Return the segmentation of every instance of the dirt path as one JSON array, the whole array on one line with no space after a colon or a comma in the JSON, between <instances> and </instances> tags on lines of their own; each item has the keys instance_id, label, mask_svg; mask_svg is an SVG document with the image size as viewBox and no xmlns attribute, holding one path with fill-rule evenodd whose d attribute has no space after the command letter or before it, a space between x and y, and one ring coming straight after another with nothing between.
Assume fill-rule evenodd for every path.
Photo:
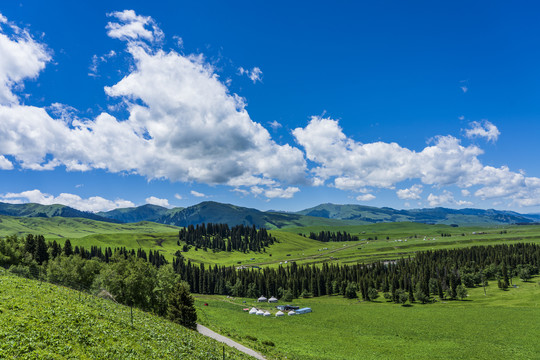
<instances>
[{"instance_id":1,"label":"dirt path","mask_svg":"<svg viewBox=\"0 0 540 360\"><path fill-rule=\"evenodd\" d=\"M248 348L232 340L213 331L197 323L197 331L201 334L212 338L227 345L245 353L257 359L262 360L266 359L260 354L251 349Z\"/></svg>"}]
</instances>

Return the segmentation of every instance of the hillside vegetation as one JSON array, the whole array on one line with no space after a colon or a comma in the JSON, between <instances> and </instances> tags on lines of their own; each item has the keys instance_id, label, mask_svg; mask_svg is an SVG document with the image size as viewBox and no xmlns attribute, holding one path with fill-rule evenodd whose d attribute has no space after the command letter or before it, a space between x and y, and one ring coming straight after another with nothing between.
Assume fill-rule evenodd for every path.
<instances>
[{"instance_id":1,"label":"hillside vegetation","mask_svg":"<svg viewBox=\"0 0 540 360\"><path fill-rule=\"evenodd\" d=\"M223 359L223 347L220 343L164 319L133 308L133 328L131 324L129 308L112 302L65 288L9 275L0 268L0 358L5 359L15 358L24 359L193 359ZM251 358L231 348L225 347L226 359L248 359Z\"/></svg>"}]
</instances>

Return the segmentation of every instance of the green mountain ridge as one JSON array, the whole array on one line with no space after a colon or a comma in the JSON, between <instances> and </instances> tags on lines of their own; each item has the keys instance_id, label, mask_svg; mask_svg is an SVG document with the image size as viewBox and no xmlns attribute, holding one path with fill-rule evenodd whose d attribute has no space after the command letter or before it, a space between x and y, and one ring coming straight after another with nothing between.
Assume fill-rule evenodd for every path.
<instances>
[{"instance_id":1,"label":"green mountain ridge","mask_svg":"<svg viewBox=\"0 0 540 360\"><path fill-rule=\"evenodd\" d=\"M146 221L183 227L203 223L225 223L231 226L243 224L249 226L263 227L273 229L319 225L326 226L362 225L385 222L414 222L430 224L483 225L496 225L522 223L534 223L540 221L540 214L521 214L511 211L472 209L427 208L421 209L399 210L386 207L381 208L354 204L323 204L296 212L266 211L211 201L207 201L185 208L179 207L170 209L163 207L149 204L137 207L121 208L105 212L93 213L84 212L63 205L11 204L0 203L0 215L23 217L76 217L116 223L134 223Z\"/></svg>"},{"instance_id":2,"label":"green mountain ridge","mask_svg":"<svg viewBox=\"0 0 540 360\"><path fill-rule=\"evenodd\" d=\"M68 206L59 204L47 205L43 205L35 203L17 204L13 204L0 202L0 215L4 215L18 217L35 217L50 218L54 217L77 218L83 218L100 221L117 223L119 221L109 217L104 217L97 214L78 210Z\"/></svg>"}]
</instances>

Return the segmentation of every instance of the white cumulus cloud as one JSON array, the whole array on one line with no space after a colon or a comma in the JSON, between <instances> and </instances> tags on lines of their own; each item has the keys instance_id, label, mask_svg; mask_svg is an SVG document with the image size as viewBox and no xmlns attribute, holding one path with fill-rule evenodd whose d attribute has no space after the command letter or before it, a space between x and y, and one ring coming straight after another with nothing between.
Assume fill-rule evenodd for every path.
<instances>
[{"instance_id":1,"label":"white cumulus cloud","mask_svg":"<svg viewBox=\"0 0 540 360\"><path fill-rule=\"evenodd\" d=\"M376 198L373 194L364 194L356 197L356 200L361 201L370 201Z\"/></svg>"},{"instance_id":2,"label":"white cumulus cloud","mask_svg":"<svg viewBox=\"0 0 540 360\"><path fill-rule=\"evenodd\" d=\"M416 184L406 189L400 189L396 191L397 195L400 199L409 200L413 200L420 199L420 194L421 194L423 190L423 186L419 184Z\"/></svg>"},{"instance_id":3,"label":"white cumulus cloud","mask_svg":"<svg viewBox=\"0 0 540 360\"><path fill-rule=\"evenodd\" d=\"M485 138L489 141L494 142L499 138L500 132L496 126L490 122L485 120L481 122L473 122L470 124L471 128L465 130L465 133L468 138L481 137Z\"/></svg>"},{"instance_id":4,"label":"white cumulus cloud","mask_svg":"<svg viewBox=\"0 0 540 360\"><path fill-rule=\"evenodd\" d=\"M264 190L264 194L268 199L275 198L283 198L288 199L293 197L296 192L300 191L298 187L293 187L281 188L277 187L275 188L271 188L265 191Z\"/></svg>"},{"instance_id":5,"label":"white cumulus cloud","mask_svg":"<svg viewBox=\"0 0 540 360\"><path fill-rule=\"evenodd\" d=\"M254 83L263 81L262 80L262 74L263 74L260 68L258 67L253 67L251 70L243 68L244 67L239 67L238 70L239 74L248 76L252 81Z\"/></svg>"},{"instance_id":6,"label":"white cumulus cloud","mask_svg":"<svg viewBox=\"0 0 540 360\"><path fill-rule=\"evenodd\" d=\"M198 192L194 190L193 190L189 193L192 193L190 194L196 197L206 197L206 195L204 193Z\"/></svg>"},{"instance_id":7,"label":"white cumulus cloud","mask_svg":"<svg viewBox=\"0 0 540 360\"><path fill-rule=\"evenodd\" d=\"M154 196L151 196L145 199L146 204L158 205L159 206L166 207L170 207L170 205L167 199L164 199L158 198Z\"/></svg>"},{"instance_id":8,"label":"white cumulus cloud","mask_svg":"<svg viewBox=\"0 0 540 360\"><path fill-rule=\"evenodd\" d=\"M18 204L27 203L36 203L46 205L60 204L72 207L79 210L92 212L105 211L111 210L116 208L131 207L135 206L132 202L124 199L109 200L99 196L95 196L87 198L82 198L78 195L67 193L61 193L58 197L47 193L43 193L37 189L17 193L12 193L0 194L0 201L8 203Z\"/></svg>"},{"instance_id":9,"label":"white cumulus cloud","mask_svg":"<svg viewBox=\"0 0 540 360\"><path fill-rule=\"evenodd\" d=\"M4 156L0 155L0 170L9 170L13 169L13 164L6 158Z\"/></svg>"},{"instance_id":10,"label":"white cumulus cloud","mask_svg":"<svg viewBox=\"0 0 540 360\"><path fill-rule=\"evenodd\" d=\"M405 180L419 181L423 184L434 185L440 187L454 185L464 189L476 187L475 196L481 198L505 198L520 206L530 206L540 204L540 179L535 177L527 177L521 172L513 172L506 165L498 168L482 164L478 157L484 151L475 145L463 146L458 138L451 136L437 136L432 139L431 143L419 152L405 148L395 143L376 142L363 144L348 138L343 132L337 121L329 118L313 117L306 127L294 129L293 134L296 140L305 150L307 158L319 166L310 169L319 183L330 180L335 187L343 190L358 191L366 187L388 188L392 189L397 184ZM485 136L493 140L499 135L497 129L486 123L482 126L486 132ZM448 194L432 195L430 202L434 204L448 203ZM398 190L397 194L402 197L413 196L419 192ZM454 201L449 203L469 206L470 202L460 204ZM422 189L418 187L412 190Z\"/></svg>"},{"instance_id":11,"label":"white cumulus cloud","mask_svg":"<svg viewBox=\"0 0 540 360\"><path fill-rule=\"evenodd\" d=\"M108 37L131 41L145 40L151 42L160 41L163 37L163 33L156 23L151 17L138 15L132 10L126 10L106 14L110 17L116 18L113 21L108 23L106 27Z\"/></svg>"},{"instance_id":12,"label":"white cumulus cloud","mask_svg":"<svg viewBox=\"0 0 540 360\"><path fill-rule=\"evenodd\" d=\"M27 31L12 24L0 13L0 105L6 105L18 103L18 98L13 92L14 87L22 88L22 81L26 79L35 79L41 71L51 59L50 53L43 44L36 42Z\"/></svg>"},{"instance_id":13,"label":"white cumulus cloud","mask_svg":"<svg viewBox=\"0 0 540 360\"><path fill-rule=\"evenodd\" d=\"M289 145L278 145L263 126L250 118L242 98L229 92L227 86L220 81L213 68L202 56L183 55L171 50L166 52L155 46L163 34L152 18L138 15L131 10L109 14L114 20L107 24L108 35L128 42L127 53L134 61L131 72L116 84L105 88L106 94L126 104L130 116L126 119L119 119L105 112L92 119L78 119L74 116L56 118L44 109L12 103L8 106L0 106L0 156L10 155L24 169L49 170L62 165L69 171L85 171L96 169L142 175L150 179L155 178L212 184L224 184L236 187L257 185L277 187L282 183L306 183L306 163L302 151ZM32 59L34 66L24 67L35 70L16 76L0 67L0 78L17 79L36 76L48 58L44 56ZM44 48L28 37L11 40L11 46L25 48L31 44L37 51ZM12 79L3 88L11 89ZM153 42L152 47L143 41Z\"/></svg>"}]
</instances>

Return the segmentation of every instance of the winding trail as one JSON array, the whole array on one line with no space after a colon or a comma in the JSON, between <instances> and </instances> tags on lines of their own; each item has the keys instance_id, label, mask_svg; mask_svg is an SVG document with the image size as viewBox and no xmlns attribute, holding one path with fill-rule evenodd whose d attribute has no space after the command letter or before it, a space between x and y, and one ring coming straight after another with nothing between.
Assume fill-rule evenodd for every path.
<instances>
[{"instance_id":1,"label":"winding trail","mask_svg":"<svg viewBox=\"0 0 540 360\"><path fill-rule=\"evenodd\" d=\"M257 352L242 345L230 339L215 332L204 326L197 324L197 331L201 334L210 337L231 347L233 347L240 351L245 353L257 359L262 360L266 360L262 355Z\"/></svg>"}]
</instances>

